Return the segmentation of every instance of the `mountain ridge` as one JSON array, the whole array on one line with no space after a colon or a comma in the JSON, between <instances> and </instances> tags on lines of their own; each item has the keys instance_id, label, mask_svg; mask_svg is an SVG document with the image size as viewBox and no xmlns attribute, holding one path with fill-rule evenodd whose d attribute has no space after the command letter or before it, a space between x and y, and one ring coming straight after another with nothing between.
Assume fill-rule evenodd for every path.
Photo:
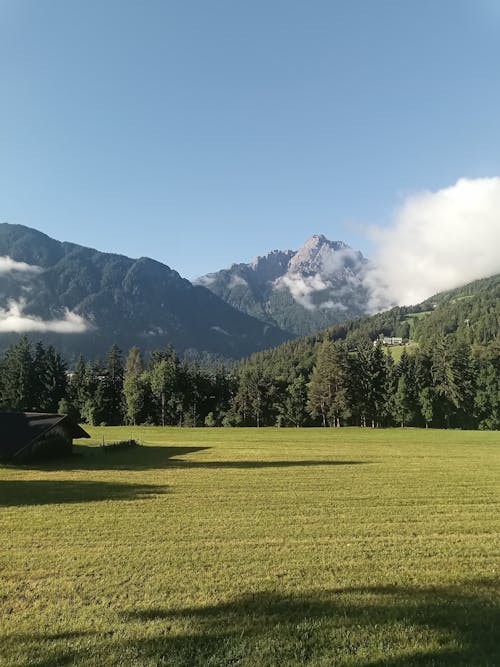
<instances>
[{"instance_id":1,"label":"mountain ridge","mask_svg":"<svg viewBox=\"0 0 500 667\"><path fill-rule=\"evenodd\" d=\"M193 283L203 285L233 306L244 312L297 335L304 335L333 324L362 315L366 311L369 295L363 281L369 262L359 251L353 249L343 241L331 241L322 234L314 234L297 250L274 250L247 263L232 264L229 268L201 276Z\"/></svg>"},{"instance_id":2,"label":"mountain ridge","mask_svg":"<svg viewBox=\"0 0 500 667\"><path fill-rule=\"evenodd\" d=\"M54 344L70 358L81 352L90 355L102 354L114 341L124 348L137 344L147 351L171 344L181 351L194 351L230 357L238 357L276 344L290 338L289 334L238 311L201 286L196 286L167 265L147 257L135 259L112 253L105 253L69 242L60 242L33 228L3 222L0 226L0 258L11 258L0 271L0 335L2 347L6 347L21 333L36 332L37 337Z\"/></svg>"}]
</instances>

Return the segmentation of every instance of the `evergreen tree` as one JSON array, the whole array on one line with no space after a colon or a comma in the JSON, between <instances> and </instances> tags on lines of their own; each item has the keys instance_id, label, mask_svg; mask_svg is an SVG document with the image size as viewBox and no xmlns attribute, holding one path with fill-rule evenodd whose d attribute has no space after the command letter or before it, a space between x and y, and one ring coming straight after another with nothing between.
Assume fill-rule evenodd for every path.
<instances>
[{"instance_id":1,"label":"evergreen tree","mask_svg":"<svg viewBox=\"0 0 500 667\"><path fill-rule=\"evenodd\" d=\"M145 413L148 378L145 373L143 361L140 351L137 347L132 347L126 359L123 390L125 405L125 414L127 422L135 426Z\"/></svg>"},{"instance_id":2,"label":"evergreen tree","mask_svg":"<svg viewBox=\"0 0 500 667\"><path fill-rule=\"evenodd\" d=\"M370 416L372 427L379 426L382 420L387 416L390 409L389 394L388 390L389 380L387 357L380 342L373 346L368 360L367 393L366 399L367 401L368 415Z\"/></svg>"},{"instance_id":3,"label":"evergreen tree","mask_svg":"<svg viewBox=\"0 0 500 667\"><path fill-rule=\"evenodd\" d=\"M76 364L75 371L71 374L67 391L68 396L67 400L72 414L77 414L77 421L81 421L83 419L84 407L87 400L85 379L86 377L86 366L85 361L82 355L80 355Z\"/></svg>"},{"instance_id":4,"label":"evergreen tree","mask_svg":"<svg viewBox=\"0 0 500 667\"><path fill-rule=\"evenodd\" d=\"M39 402L43 411L52 412L57 412L61 400L66 397L67 389L67 367L60 354L55 350L53 346L49 346L45 352L41 370L42 370L41 382L42 392Z\"/></svg>"},{"instance_id":5,"label":"evergreen tree","mask_svg":"<svg viewBox=\"0 0 500 667\"><path fill-rule=\"evenodd\" d=\"M393 370L394 383L391 383L391 390L389 393L393 395L388 399L392 405L392 413L396 421L403 426L407 425L415 419L420 412L420 405L418 399L418 388L416 378L414 358L409 356L404 348L399 362Z\"/></svg>"},{"instance_id":6,"label":"evergreen tree","mask_svg":"<svg viewBox=\"0 0 500 667\"><path fill-rule=\"evenodd\" d=\"M286 386L284 394L278 404L278 412L282 420L288 425L299 427L303 426L307 418L307 383L303 375L299 375Z\"/></svg>"},{"instance_id":7,"label":"evergreen tree","mask_svg":"<svg viewBox=\"0 0 500 667\"><path fill-rule=\"evenodd\" d=\"M88 362L85 367L85 371L83 383L83 393L84 403L81 410L82 418L91 425L106 424L106 393L104 389L105 372L101 361L98 360L93 363Z\"/></svg>"},{"instance_id":8,"label":"evergreen tree","mask_svg":"<svg viewBox=\"0 0 500 667\"><path fill-rule=\"evenodd\" d=\"M269 376L264 371L261 365L249 364L244 366L240 375L238 392L235 397L235 407L241 416L244 423L248 418L252 419L257 427L261 426L266 413L271 412L272 400L272 383Z\"/></svg>"},{"instance_id":9,"label":"evergreen tree","mask_svg":"<svg viewBox=\"0 0 500 667\"><path fill-rule=\"evenodd\" d=\"M171 370L165 358L160 360L151 366L148 376L152 394L160 410L161 425L165 427L167 416L167 408L166 404L168 392L172 390L174 380L172 376Z\"/></svg>"},{"instance_id":10,"label":"evergreen tree","mask_svg":"<svg viewBox=\"0 0 500 667\"><path fill-rule=\"evenodd\" d=\"M102 394L102 420L109 425L119 425L123 423L124 408L123 401L123 392L124 374L122 356L122 352L116 344L113 344L107 354L103 376L99 386L100 393Z\"/></svg>"},{"instance_id":11,"label":"evergreen tree","mask_svg":"<svg viewBox=\"0 0 500 667\"><path fill-rule=\"evenodd\" d=\"M432 387L426 386L420 392L418 397L420 409L420 412L425 422L425 427L428 428L430 424L433 420L434 414L434 401L435 399Z\"/></svg>"},{"instance_id":12,"label":"evergreen tree","mask_svg":"<svg viewBox=\"0 0 500 667\"><path fill-rule=\"evenodd\" d=\"M46 403L45 396L46 382L45 378L46 370L46 351L42 343L39 340L35 345L33 356L33 407L35 411L42 412L46 410Z\"/></svg>"},{"instance_id":13,"label":"evergreen tree","mask_svg":"<svg viewBox=\"0 0 500 667\"><path fill-rule=\"evenodd\" d=\"M466 419L468 414L472 413L472 405L473 393L471 359L469 349L463 343L458 343L451 337L440 336L434 341L431 372L433 387L444 424L448 429L451 425L452 419L456 417Z\"/></svg>"},{"instance_id":14,"label":"evergreen tree","mask_svg":"<svg viewBox=\"0 0 500 667\"><path fill-rule=\"evenodd\" d=\"M31 343L26 336L22 336L19 340L9 348L5 354L2 365L2 385L1 406L3 410L24 412L31 411L36 407L35 386L35 374L33 354Z\"/></svg>"},{"instance_id":15,"label":"evergreen tree","mask_svg":"<svg viewBox=\"0 0 500 667\"><path fill-rule=\"evenodd\" d=\"M400 424L402 428L413 419L414 414L412 393L409 388L405 375L403 373L399 378L396 392L394 398L394 417Z\"/></svg>"},{"instance_id":16,"label":"evergreen tree","mask_svg":"<svg viewBox=\"0 0 500 667\"><path fill-rule=\"evenodd\" d=\"M308 409L312 417L321 417L323 427L328 423L332 426L340 426L342 421L348 414L347 387L347 353L339 343L334 343L326 337L319 348L316 365L314 366L309 387Z\"/></svg>"},{"instance_id":17,"label":"evergreen tree","mask_svg":"<svg viewBox=\"0 0 500 667\"><path fill-rule=\"evenodd\" d=\"M500 340L498 343L494 343L486 348L480 358L476 360L476 388L474 404L474 409L478 419L478 425L481 430L496 430L500 429Z\"/></svg>"}]
</instances>

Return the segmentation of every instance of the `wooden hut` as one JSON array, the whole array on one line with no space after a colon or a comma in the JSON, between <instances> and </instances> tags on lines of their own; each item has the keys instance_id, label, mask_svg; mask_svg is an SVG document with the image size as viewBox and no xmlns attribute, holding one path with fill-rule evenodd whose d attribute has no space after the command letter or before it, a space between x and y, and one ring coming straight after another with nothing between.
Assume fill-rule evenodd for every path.
<instances>
[{"instance_id":1,"label":"wooden hut","mask_svg":"<svg viewBox=\"0 0 500 667\"><path fill-rule=\"evenodd\" d=\"M40 459L61 456L66 456L72 453L73 438L90 438L89 434L76 423L64 415L40 413L0 413L0 461L21 462L31 459Z\"/></svg>"}]
</instances>

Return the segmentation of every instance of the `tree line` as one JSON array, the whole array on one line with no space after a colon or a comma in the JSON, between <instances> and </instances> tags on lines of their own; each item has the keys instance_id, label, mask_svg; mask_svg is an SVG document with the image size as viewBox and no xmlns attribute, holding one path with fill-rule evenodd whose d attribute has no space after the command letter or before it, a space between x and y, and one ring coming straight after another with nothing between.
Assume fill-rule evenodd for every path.
<instances>
[{"instance_id":1,"label":"tree line","mask_svg":"<svg viewBox=\"0 0 500 667\"><path fill-rule=\"evenodd\" d=\"M403 352L397 363L379 342L362 339L349 343L326 335L293 342L230 366L220 364L208 366L181 360L172 348L154 351L146 361L137 347L133 347L124 359L120 349L114 344L103 359L89 361L80 356L71 373L59 353L52 346L34 345L24 336L0 357L0 410L58 412L93 425L147 424L189 426L281 426L288 427L357 425L364 427L395 426L500 429L500 342L498 338L483 346L472 346L463 336L439 334L411 353Z\"/></svg>"}]
</instances>

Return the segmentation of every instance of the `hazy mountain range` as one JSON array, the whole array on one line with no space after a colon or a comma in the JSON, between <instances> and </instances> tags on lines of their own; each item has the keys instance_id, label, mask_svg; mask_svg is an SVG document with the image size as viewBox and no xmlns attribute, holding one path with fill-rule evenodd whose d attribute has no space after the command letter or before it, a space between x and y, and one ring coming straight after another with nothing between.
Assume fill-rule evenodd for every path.
<instances>
[{"instance_id":1,"label":"hazy mountain range","mask_svg":"<svg viewBox=\"0 0 500 667\"><path fill-rule=\"evenodd\" d=\"M70 358L81 352L89 356L103 353L114 341L125 349L138 344L145 352L170 344L182 352L204 352L229 357L240 357L258 350L272 347L290 338L363 314L366 310L367 292L363 284L363 275L368 260L341 241L331 242L323 236L313 236L297 251L274 251L247 264L237 264L228 269L202 277L193 284L166 265L149 258L132 259L121 255L105 253L71 243L57 241L38 231L24 226L0 223L0 347L6 348L21 332L55 344Z\"/></svg>"},{"instance_id":2,"label":"hazy mountain range","mask_svg":"<svg viewBox=\"0 0 500 667\"><path fill-rule=\"evenodd\" d=\"M23 333L55 345L71 362L80 352L89 357L102 355L115 341L124 351L137 344L145 353L171 344L181 353L205 353L235 359L274 346L287 340L373 312L370 273L374 268L361 253L340 241L331 241L321 235L311 236L299 250L275 250L247 264L240 263L190 282L166 265L149 258L134 259L52 239L39 231L24 226L0 223L0 352Z\"/></svg>"},{"instance_id":3,"label":"hazy mountain range","mask_svg":"<svg viewBox=\"0 0 500 667\"><path fill-rule=\"evenodd\" d=\"M204 352L230 357L240 357L257 350L272 347L289 338L289 334L237 310L203 287L194 285L167 266L149 258L132 259L119 255L104 253L68 242L59 242L32 228L4 223L0 225L0 348L6 348L21 332L54 344L70 359L81 352L88 356L102 354L115 341L125 350L135 344L146 352L171 344L178 350Z\"/></svg>"}]
</instances>

